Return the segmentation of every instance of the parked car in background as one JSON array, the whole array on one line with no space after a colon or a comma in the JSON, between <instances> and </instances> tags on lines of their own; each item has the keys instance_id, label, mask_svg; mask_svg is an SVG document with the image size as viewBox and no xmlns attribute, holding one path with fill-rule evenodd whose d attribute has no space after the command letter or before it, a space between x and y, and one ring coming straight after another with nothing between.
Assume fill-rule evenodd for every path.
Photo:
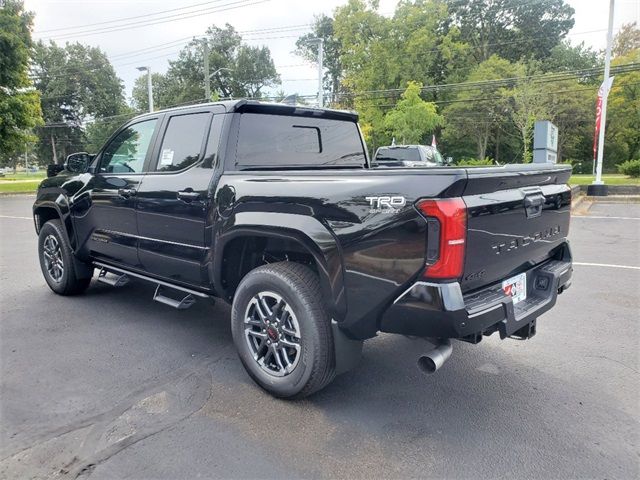
<instances>
[{"instance_id":1,"label":"parked car in background","mask_svg":"<svg viewBox=\"0 0 640 480\"><path fill-rule=\"evenodd\" d=\"M415 145L393 145L378 148L373 159L373 166L384 167L433 167L446 165L447 163L435 146Z\"/></svg>"}]
</instances>

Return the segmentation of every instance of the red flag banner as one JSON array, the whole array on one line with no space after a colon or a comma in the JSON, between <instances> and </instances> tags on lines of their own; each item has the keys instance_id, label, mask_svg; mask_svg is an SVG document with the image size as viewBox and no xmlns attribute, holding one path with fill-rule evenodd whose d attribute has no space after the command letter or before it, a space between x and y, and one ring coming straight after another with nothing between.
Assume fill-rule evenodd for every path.
<instances>
[{"instance_id":1,"label":"red flag banner","mask_svg":"<svg viewBox=\"0 0 640 480\"><path fill-rule=\"evenodd\" d=\"M596 105L596 116L594 137L593 152L594 168L595 164L597 155L598 139L601 126L602 109L603 99L606 94L607 96L612 85L614 77L609 77L608 81L603 81L598 91L598 95Z\"/></svg>"}]
</instances>

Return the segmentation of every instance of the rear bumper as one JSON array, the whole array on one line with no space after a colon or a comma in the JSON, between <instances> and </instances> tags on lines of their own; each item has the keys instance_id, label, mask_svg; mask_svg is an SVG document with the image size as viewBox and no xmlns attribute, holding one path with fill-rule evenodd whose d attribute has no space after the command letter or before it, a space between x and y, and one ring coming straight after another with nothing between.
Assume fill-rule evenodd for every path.
<instances>
[{"instance_id":1,"label":"rear bumper","mask_svg":"<svg viewBox=\"0 0 640 480\"><path fill-rule=\"evenodd\" d=\"M500 283L464 295L458 282L444 283L416 282L398 297L382 316L380 330L386 332L437 338L454 338L477 343L482 337L499 331L501 338L511 337L528 338L535 334L536 318L554 306L558 295L571 285L572 267L571 256L568 244L566 244L561 259L549 260L526 271L527 281L527 298L516 305L513 304L512 298L504 293Z\"/></svg>"}]
</instances>

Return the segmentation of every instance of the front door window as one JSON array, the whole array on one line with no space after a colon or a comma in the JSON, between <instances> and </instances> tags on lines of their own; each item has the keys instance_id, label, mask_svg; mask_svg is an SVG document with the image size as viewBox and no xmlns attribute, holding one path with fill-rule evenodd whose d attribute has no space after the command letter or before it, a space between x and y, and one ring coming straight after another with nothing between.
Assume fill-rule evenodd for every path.
<instances>
[{"instance_id":1,"label":"front door window","mask_svg":"<svg viewBox=\"0 0 640 480\"><path fill-rule=\"evenodd\" d=\"M151 120L143 121L129 126L120 132L109 144L103 152L99 172L104 173L121 174L142 173L146 156L149 149L157 120L152 118Z\"/></svg>"}]
</instances>

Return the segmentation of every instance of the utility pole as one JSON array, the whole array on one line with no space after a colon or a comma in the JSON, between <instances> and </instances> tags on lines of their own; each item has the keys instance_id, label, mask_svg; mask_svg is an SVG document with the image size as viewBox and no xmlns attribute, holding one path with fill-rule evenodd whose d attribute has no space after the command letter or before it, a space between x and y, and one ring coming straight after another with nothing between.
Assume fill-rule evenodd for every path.
<instances>
[{"instance_id":1,"label":"utility pole","mask_svg":"<svg viewBox=\"0 0 640 480\"><path fill-rule=\"evenodd\" d=\"M324 106L323 85L323 68L324 40L321 38L312 38L307 40L307 43L312 44L318 44L318 88L317 99L318 107L321 108Z\"/></svg>"},{"instance_id":2,"label":"utility pole","mask_svg":"<svg viewBox=\"0 0 640 480\"><path fill-rule=\"evenodd\" d=\"M611 55L613 32L613 26L614 6L615 0L610 0L609 9L609 17L605 58L603 92L601 119L598 143L596 177L588 194L599 195L603 196L607 194L607 190L602 179L602 173L606 119L608 98L610 81L609 80Z\"/></svg>"},{"instance_id":3,"label":"utility pole","mask_svg":"<svg viewBox=\"0 0 640 480\"><path fill-rule=\"evenodd\" d=\"M154 111L153 99L152 86L152 80L151 71L149 66L141 66L136 69L142 72L147 72L147 85L148 95L149 113Z\"/></svg>"},{"instance_id":4,"label":"utility pole","mask_svg":"<svg viewBox=\"0 0 640 480\"><path fill-rule=\"evenodd\" d=\"M24 156L25 170L28 175L28 145L25 141L25 152Z\"/></svg>"},{"instance_id":5,"label":"utility pole","mask_svg":"<svg viewBox=\"0 0 640 480\"><path fill-rule=\"evenodd\" d=\"M211 102L210 78L209 69L209 51L208 42L206 38L202 40L203 44L203 48L204 70L205 94L206 101Z\"/></svg>"},{"instance_id":6,"label":"utility pole","mask_svg":"<svg viewBox=\"0 0 640 480\"><path fill-rule=\"evenodd\" d=\"M324 107L323 84L323 49L324 41L321 37L318 40L318 105L320 108Z\"/></svg>"}]
</instances>

